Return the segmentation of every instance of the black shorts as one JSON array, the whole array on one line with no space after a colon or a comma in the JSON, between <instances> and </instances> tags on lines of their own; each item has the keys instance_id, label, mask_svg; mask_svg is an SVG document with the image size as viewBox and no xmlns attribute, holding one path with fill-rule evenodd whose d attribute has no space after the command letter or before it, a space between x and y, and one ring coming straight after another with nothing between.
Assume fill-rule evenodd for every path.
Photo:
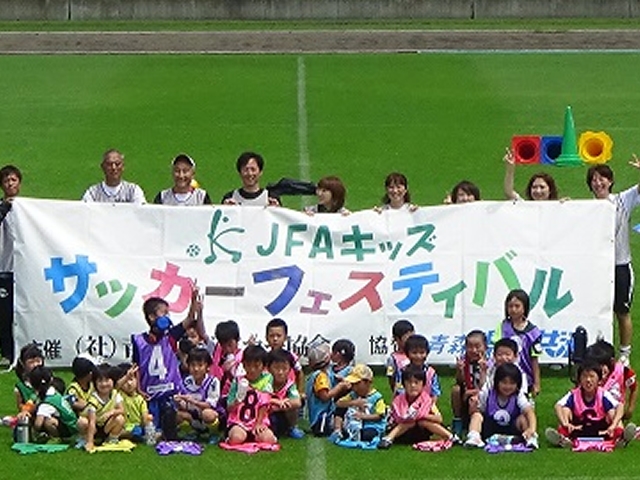
<instances>
[{"instance_id":1,"label":"black shorts","mask_svg":"<svg viewBox=\"0 0 640 480\"><path fill-rule=\"evenodd\" d=\"M485 418L482 427L481 437L485 440L495 434L508 435L513 436L520 437L522 432L519 431L514 422L513 424L505 425L499 425L494 421L490 418Z\"/></svg>"},{"instance_id":2,"label":"black shorts","mask_svg":"<svg viewBox=\"0 0 640 480\"><path fill-rule=\"evenodd\" d=\"M427 430L417 425L416 425L410 429L403 434L396 438L395 443L400 444L413 444L421 442L430 440L432 434Z\"/></svg>"},{"instance_id":3,"label":"black shorts","mask_svg":"<svg viewBox=\"0 0 640 480\"><path fill-rule=\"evenodd\" d=\"M333 413L327 412L323 412L316 421L311 427L312 433L316 436L329 436L333 432L334 424L334 418Z\"/></svg>"},{"instance_id":4,"label":"black shorts","mask_svg":"<svg viewBox=\"0 0 640 480\"><path fill-rule=\"evenodd\" d=\"M634 278L631 264L615 265L614 298L614 302L613 309L616 314L625 314L629 313L633 298Z\"/></svg>"},{"instance_id":5,"label":"black shorts","mask_svg":"<svg viewBox=\"0 0 640 480\"><path fill-rule=\"evenodd\" d=\"M291 427L284 411L278 411L270 414L269 418L270 420L271 429L277 437L283 437L287 435Z\"/></svg>"}]
</instances>

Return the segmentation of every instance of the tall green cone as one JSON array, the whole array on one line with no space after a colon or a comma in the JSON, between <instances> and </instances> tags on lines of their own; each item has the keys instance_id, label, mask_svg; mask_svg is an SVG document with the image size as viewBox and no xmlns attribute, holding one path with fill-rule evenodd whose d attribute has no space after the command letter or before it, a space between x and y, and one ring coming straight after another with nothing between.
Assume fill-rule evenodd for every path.
<instances>
[{"instance_id":1,"label":"tall green cone","mask_svg":"<svg viewBox=\"0 0 640 480\"><path fill-rule=\"evenodd\" d=\"M555 161L555 165L563 167L568 166L580 166L584 163L578 153L577 140L574 121L571 107L567 106L565 111L564 130L561 152L560 156Z\"/></svg>"}]
</instances>

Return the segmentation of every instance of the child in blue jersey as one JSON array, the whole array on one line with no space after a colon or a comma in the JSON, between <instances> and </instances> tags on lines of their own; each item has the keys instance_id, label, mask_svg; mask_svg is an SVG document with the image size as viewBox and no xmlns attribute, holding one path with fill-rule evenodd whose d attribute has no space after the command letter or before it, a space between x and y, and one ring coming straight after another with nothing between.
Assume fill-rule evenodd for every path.
<instances>
[{"instance_id":1,"label":"child in blue jersey","mask_svg":"<svg viewBox=\"0 0 640 480\"><path fill-rule=\"evenodd\" d=\"M141 393L147 398L149 411L153 417L156 428L162 432L163 437L167 440L173 440L177 438L176 420L176 413L173 395L179 392L182 379L176 354L177 342L184 334L186 329L197 321L196 312L202 308L198 289L194 287L192 291L191 303L188 316L178 325L172 325L169 315L169 305L164 299L157 297L148 298L143 305L143 312L149 327L149 332L132 335L132 362L138 365L138 387Z\"/></svg>"},{"instance_id":2,"label":"child in blue jersey","mask_svg":"<svg viewBox=\"0 0 640 480\"><path fill-rule=\"evenodd\" d=\"M276 349L269 352L267 359L267 367L269 372L273 378L273 389L270 407L270 418L271 428L277 436L289 435L293 438L301 438L304 434L297 436L291 435L291 430L297 424L298 412L302 405L301 397L295 381L290 374L294 368L295 362L291 353L283 349Z\"/></svg>"},{"instance_id":3,"label":"child in blue jersey","mask_svg":"<svg viewBox=\"0 0 640 480\"><path fill-rule=\"evenodd\" d=\"M179 423L186 422L198 433L209 433L210 428L214 428L218 422L219 415L218 404L220 397L220 381L208 373L212 362L211 357L207 349L203 347L194 347L188 353L187 362L189 369L189 375L184 379L180 393L174 396L178 409L177 418Z\"/></svg>"},{"instance_id":4,"label":"child in blue jersey","mask_svg":"<svg viewBox=\"0 0 640 480\"><path fill-rule=\"evenodd\" d=\"M347 339L337 339L332 346L331 361L332 362L330 372L332 379L332 383L342 382L351 372L353 368L353 363L355 355L355 346L351 340ZM339 437L340 432L344 421L344 417L346 413L346 409L336 405L334 412L334 430L331 436L331 441L336 441ZM346 382L350 390L351 384Z\"/></svg>"},{"instance_id":5,"label":"child in blue jersey","mask_svg":"<svg viewBox=\"0 0 640 480\"><path fill-rule=\"evenodd\" d=\"M396 347L395 351L391 353L386 362L386 373L391 391L394 397L402 392L402 386L401 373L404 368L410 363L408 358L404 352L404 345L407 338L414 334L414 327L412 323L405 319L396 321L392 327L392 336Z\"/></svg>"},{"instance_id":6,"label":"child in blue jersey","mask_svg":"<svg viewBox=\"0 0 640 480\"><path fill-rule=\"evenodd\" d=\"M338 339L333 343L331 350L331 360L332 364L331 366L333 374L338 381L342 381L351 371L353 367L353 363L355 356L355 346L351 340L345 339Z\"/></svg>"},{"instance_id":7,"label":"child in blue jersey","mask_svg":"<svg viewBox=\"0 0 640 480\"><path fill-rule=\"evenodd\" d=\"M267 323L266 330L266 339L271 351L283 350L287 339L288 331L288 326L286 322L279 318L274 318ZM298 392L304 392L305 385L302 367L296 355L291 352L286 352L293 361L292 367L289 371L289 377L295 384ZM298 414L298 410L302 403L297 408L288 408L286 414L289 420L290 428L287 433L290 437L298 439L303 438L304 432L297 426ZM303 394L299 394L302 402Z\"/></svg>"},{"instance_id":8,"label":"child in blue jersey","mask_svg":"<svg viewBox=\"0 0 640 480\"><path fill-rule=\"evenodd\" d=\"M526 375L530 390L529 394L533 397L537 396L540 392L541 385L540 380L540 369L538 359L542 352L541 342L542 332L532 323L528 319L530 308L530 300L528 295L524 290L514 289L508 293L505 302L505 318L497 328L495 334L495 339L512 338L518 345L519 356L518 363L522 371Z\"/></svg>"},{"instance_id":9,"label":"child in blue jersey","mask_svg":"<svg viewBox=\"0 0 640 480\"><path fill-rule=\"evenodd\" d=\"M410 360L410 364L418 366L424 370L426 375L425 388L431 397L434 405L441 395L441 388L438 376L434 368L427 363L427 358L430 351L428 340L424 336L415 334L406 339L405 346L405 353Z\"/></svg>"},{"instance_id":10,"label":"child in blue jersey","mask_svg":"<svg viewBox=\"0 0 640 480\"><path fill-rule=\"evenodd\" d=\"M89 426L86 418L78 418L71 406L62 394L55 389L52 384L53 378L51 371L46 367L41 365L32 369L27 376L37 395L38 404L33 425L35 433L39 432L46 437L57 439L67 439L79 433L85 435ZM38 435L39 440L43 438Z\"/></svg>"},{"instance_id":11,"label":"child in blue jersey","mask_svg":"<svg viewBox=\"0 0 640 480\"><path fill-rule=\"evenodd\" d=\"M341 431L331 440L338 442L343 439L373 443L377 442L385 432L386 426L386 407L383 397L373 386L373 372L367 365L359 364L352 369L351 373L346 376L345 381L351 384L351 392L337 401L336 406L346 410Z\"/></svg>"},{"instance_id":12,"label":"child in blue jersey","mask_svg":"<svg viewBox=\"0 0 640 480\"><path fill-rule=\"evenodd\" d=\"M335 407L334 400L342 396L350 390L351 384L342 379L338 380L331 365L331 348L326 342L311 346L307 354L309 366L313 371L308 377L306 383L306 394L308 414L311 431L317 436L329 436L334 430L334 421Z\"/></svg>"},{"instance_id":13,"label":"child in blue jersey","mask_svg":"<svg viewBox=\"0 0 640 480\"><path fill-rule=\"evenodd\" d=\"M245 372L243 378L235 378L232 382L227 400L228 420L229 427L227 440L229 444L234 445L250 442L273 444L277 443L277 438L270 427L269 418L269 409L271 402L271 396L273 392L273 378L270 373L265 372L268 353L259 345L249 345L243 352L242 366Z\"/></svg>"},{"instance_id":14,"label":"child in blue jersey","mask_svg":"<svg viewBox=\"0 0 640 480\"><path fill-rule=\"evenodd\" d=\"M480 330L473 330L466 335L465 342L465 351L463 356L457 360L456 367L456 384L452 387L451 394L451 403L453 416L452 429L458 435L462 435L462 430L468 427L469 421L469 404L471 399L477 396L485 381L487 369L487 359L486 355L487 347L487 339L485 333Z\"/></svg>"},{"instance_id":15,"label":"child in blue jersey","mask_svg":"<svg viewBox=\"0 0 640 480\"><path fill-rule=\"evenodd\" d=\"M538 448L536 415L532 404L521 390L522 374L519 368L515 364L505 363L496 369L493 388L483 387L479 394L478 401L475 405L469 405L472 410L468 435L464 446L484 448L486 439L495 434L506 435L515 437L531 448Z\"/></svg>"},{"instance_id":16,"label":"child in blue jersey","mask_svg":"<svg viewBox=\"0 0 640 480\"><path fill-rule=\"evenodd\" d=\"M94 362L86 355L78 355L72 362L71 370L74 376L73 380L66 389L66 394L75 412L79 414L86 408L88 400L93 390L93 374L96 368Z\"/></svg>"}]
</instances>

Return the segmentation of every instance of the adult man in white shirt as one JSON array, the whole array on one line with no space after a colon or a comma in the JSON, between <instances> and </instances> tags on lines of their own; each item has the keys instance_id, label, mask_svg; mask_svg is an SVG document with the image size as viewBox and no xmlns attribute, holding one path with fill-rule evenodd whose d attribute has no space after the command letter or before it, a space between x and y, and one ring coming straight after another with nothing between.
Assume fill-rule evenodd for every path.
<instances>
[{"instance_id":1,"label":"adult man in white shirt","mask_svg":"<svg viewBox=\"0 0 640 480\"><path fill-rule=\"evenodd\" d=\"M89 187L85 192L82 198L83 201L88 202L119 203L129 203L142 204L146 202L143 190L136 184L122 180L122 176L124 169L124 157L121 152L115 149L110 149L104 153L101 165L105 177L104 181Z\"/></svg>"}]
</instances>

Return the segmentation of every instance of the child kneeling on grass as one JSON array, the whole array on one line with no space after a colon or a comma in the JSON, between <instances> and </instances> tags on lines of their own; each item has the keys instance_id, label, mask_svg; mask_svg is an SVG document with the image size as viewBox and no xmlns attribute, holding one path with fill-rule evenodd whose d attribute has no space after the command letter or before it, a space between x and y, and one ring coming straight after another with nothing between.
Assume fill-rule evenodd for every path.
<instances>
[{"instance_id":1,"label":"child kneeling on grass","mask_svg":"<svg viewBox=\"0 0 640 480\"><path fill-rule=\"evenodd\" d=\"M433 433L446 440L450 440L454 443L459 443L459 439L442 425L443 418L425 387L426 375L424 369L416 365L409 365L403 369L401 374L402 384L402 393L396 396L392 402L391 413L392 429L383 437L378 445L379 449L389 449L394 442L412 444L428 440Z\"/></svg>"},{"instance_id":2,"label":"child kneeling on grass","mask_svg":"<svg viewBox=\"0 0 640 480\"><path fill-rule=\"evenodd\" d=\"M380 439L386 428L386 406L382 395L372 386L373 372L367 365L359 364L354 367L350 374L345 377L345 381L351 384L351 391L346 395L336 402L337 409L345 409L342 430L335 430L330 439L336 443L346 439L353 441L373 443Z\"/></svg>"},{"instance_id":3,"label":"child kneeling on grass","mask_svg":"<svg viewBox=\"0 0 640 480\"><path fill-rule=\"evenodd\" d=\"M624 446L635 437L636 427L632 422L623 429L620 423L624 413L624 404L616 400L610 393L600 386L602 375L600 366L592 361L586 360L578 367L578 386L570 391L555 404L555 411L559 421L558 429L548 428L545 432L546 438L553 445L563 447L572 447L575 441L580 438L590 437L613 441L618 446Z\"/></svg>"},{"instance_id":4,"label":"child kneeling on grass","mask_svg":"<svg viewBox=\"0 0 640 480\"><path fill-rule=\"evenodd\" d=\"M30 384L34 389L38 397L38 404L33 425L35 433L39 432L54 440L67 439L78 433L85 436L88 426L87 418L78 418L68 401L52 385L53 376L49 368L40 365L31 370L28 375Z\"/></svg>"},{"instance_id":5,"label":"child kneeling on grass","mask_svg":"<svg viewBox=\"0 0 640 480\"><path fill-rule=\"evenodd\" d=\"M522 378L522 372L515 364L505 363L496 369L493 388L489 388L485 385L480 392L477 406L469 405L472 410L468 435L464 446L484 448L486 439L496 434L521 437L526 445L534 449L538 448L538 439L536 431L537 423L535 412L531 403L521 390Z\"/></svg>"}]
</instances>

